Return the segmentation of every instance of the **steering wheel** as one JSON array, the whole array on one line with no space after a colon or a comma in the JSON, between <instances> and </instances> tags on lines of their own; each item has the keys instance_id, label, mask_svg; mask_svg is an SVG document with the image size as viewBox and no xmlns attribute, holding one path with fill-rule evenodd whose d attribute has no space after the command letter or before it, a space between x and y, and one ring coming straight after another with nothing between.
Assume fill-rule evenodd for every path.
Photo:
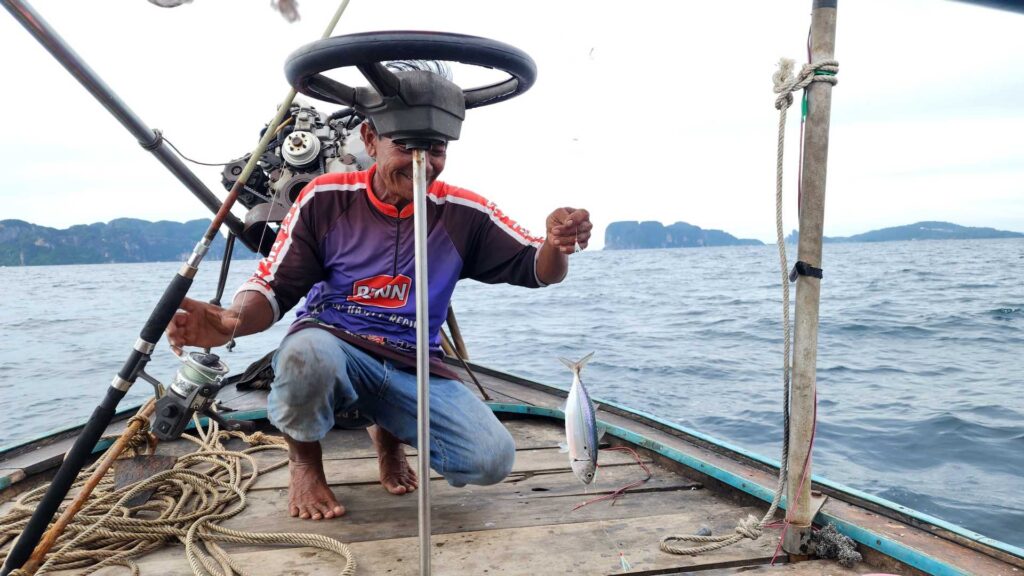
<instances>
[{"instance_id":1,"label":"steering wheel","mask_svg":"<svg viewBox=\"0 0 1024 576\"><path fill-rule=\"evenodd\" d=\"M381 63L385 61L415 59L451 61L500 70L508 74L510 78L497 83L462 90L466 109L497 103L520 95L531 87L536 77L536 64L526 53L505 43L480 37L451 33L419 31L385 31L351 34L319 40L306 45L293 52L286 61L285 72L288 81L300 93L326 101L353 107L362 112L371 111L385 105L387 100L396 97L408 99L409 95L400 94L400 79ZM355 66L373 87L353 88L323 75L326 70Z\"/></svg>"}]
</instances>

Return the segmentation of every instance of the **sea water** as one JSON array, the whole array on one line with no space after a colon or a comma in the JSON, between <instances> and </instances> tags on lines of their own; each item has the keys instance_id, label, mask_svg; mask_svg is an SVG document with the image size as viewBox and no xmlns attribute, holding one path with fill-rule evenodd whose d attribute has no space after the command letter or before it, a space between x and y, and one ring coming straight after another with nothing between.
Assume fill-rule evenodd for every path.
<instances>
[{"instance_id":1,"label":"sea water","mask_svg":"<svg viewBox=\"0 0 1024 576\"><path fill-rule=\"evenodd\" d=\"M818 360L818 419L813 461L814 473L1021 547L1024 542L1024 240L898 242L825 245ZM585 252L572 257L572 271L562 285L538 290L464 282L455 291L454 306L473 361L545 383L568 387L572 376L556 359L597 352L583 373L591 395L641 410L777 460L781 450L783 340L780 268L775 246ZM144 321L179 265L170 263L0 268L0 447L17 443L87 419L127 356ZM274 348L288 326L284 321L266 333L241 338L235 351L222 356L235 372ZM169 380L178 364L163 341L146 370L163 381ZM214 296L219 264L208 261L201 270L191 295L205 300ZM251 260L233 264L225 300L255 265ZM140 379L122 405L140 402L152 389Z\"/></svg>"}]
</instances>

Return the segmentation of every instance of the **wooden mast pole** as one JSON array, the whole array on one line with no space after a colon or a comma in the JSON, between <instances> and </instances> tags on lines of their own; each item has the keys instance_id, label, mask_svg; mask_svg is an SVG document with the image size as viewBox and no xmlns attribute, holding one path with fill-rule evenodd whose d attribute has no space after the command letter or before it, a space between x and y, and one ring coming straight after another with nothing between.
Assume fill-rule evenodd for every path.
<instances>
[{"instance_id":1,"label":"wooden mast pole","mask_svg":"<svg viewBox=\"0 0 1024 576\"><path fill-rule=\"evenodd\" d=\"M790 447L788 459L787 498L787 520L789 524L782 547L787 553L799 556L808 556L813 512L810 505L811 477L811 444L814 427L816 396L816 366L821 278L801 274L796 281L796 299L790 429ZM826 82L812 82L807 88L807 113L804 129L799 226L798 260L816 268L822 268L822 245L832 85ZM837 0L813 0L810 42L811 63L834 58Z\"/></svg>"}]
</instances>

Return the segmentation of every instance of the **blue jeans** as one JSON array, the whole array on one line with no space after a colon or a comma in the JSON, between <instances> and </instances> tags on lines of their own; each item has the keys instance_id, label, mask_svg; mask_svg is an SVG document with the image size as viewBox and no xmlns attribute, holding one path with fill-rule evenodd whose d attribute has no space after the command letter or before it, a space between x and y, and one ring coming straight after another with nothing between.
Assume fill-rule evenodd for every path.
<instances>
[{"instance_id":1,"label":"blue jeans","mask_svg":"<svg viewBox=\"0 0 1024 576\"><path fill-rule=\"evenodd\" d=\"M417 388L415 375L399 369L390 361L376 358L324 330L307 328L286 336L273 359L275 377L268 400L268 419L280 431L297 441L310 442L322 440L335 425L335 412L355 410L405 443L417 446ZM430 466L455 487L469 484L486 485L500 482L508 475L514 462L515 446L510 434L488 407L460 382L432 376L430 380Z\"/></svg>"}]
</instances>

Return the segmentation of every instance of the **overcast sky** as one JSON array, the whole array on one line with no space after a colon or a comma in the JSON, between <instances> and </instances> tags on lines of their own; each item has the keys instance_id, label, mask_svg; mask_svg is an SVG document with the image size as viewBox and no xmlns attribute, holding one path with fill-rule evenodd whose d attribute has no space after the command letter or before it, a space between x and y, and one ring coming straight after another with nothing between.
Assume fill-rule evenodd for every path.
<instances>
[{"instance_id":1,"label":"overcast sky","mask_svg":"<svg viewBox=\"0 0 1024 576\"><path fill-rule=\"evenodd\" d=\"M776 123L771 77L781 56L804 59L811 0L704 2L527 1L523 2L352 0L335 34L388 29L442 30L491 37L522 48L535 59L540 74L533 90L512 101L468 112L461 140L451 145L444 180L483 194L531 230L542 234L545 215L558 205L587 207L597 225L594 247L602 246L604 225L617 220L681 221L768 241L773 241ZM836 55L841 69L833 100L825 231L829 235L845 235L928 219L1024 232L1024 16L945 0L844 0L839 7ZM139 0L107 1L100 13L93 3L37 0L32 3L149 126L160 129L189 156L206 161L226 161L248 152L288 89L282 65L289 52L319 37L336 3L302 0L300 23L289 24L263 0L199 0L170 10ZM5 130L0 141L0 219L15 218L59 228L126 217L179 221L211 215L5 12L0 14L0 49L4 55L1 95ZM795 197L798 114L793 113L788 131L786 229L796 228ZM194 168L215 194L225 196L217 168Z\"/></svg>"}]
</instances>

